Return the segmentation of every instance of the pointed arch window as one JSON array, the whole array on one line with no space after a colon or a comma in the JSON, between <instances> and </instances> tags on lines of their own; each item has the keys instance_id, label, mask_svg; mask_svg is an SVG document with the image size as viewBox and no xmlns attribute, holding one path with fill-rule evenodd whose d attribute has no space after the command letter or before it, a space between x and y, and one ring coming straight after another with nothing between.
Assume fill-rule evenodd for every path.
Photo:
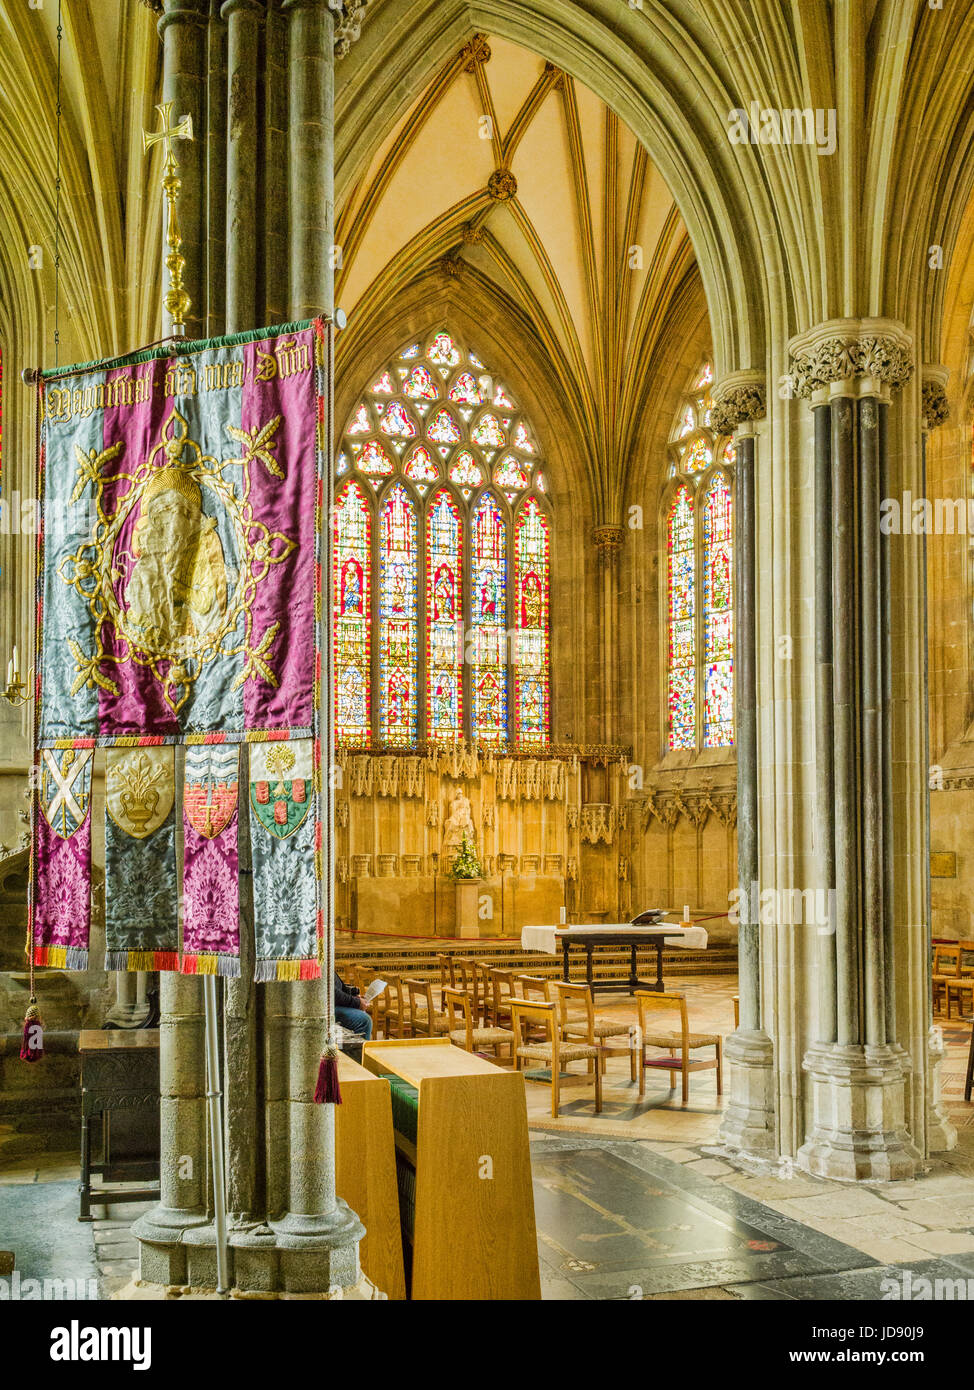
<instances>
[{"instance_id":1,"label":"pointed arch window","mask_svg":"<svg viewBox=\"0 0 974 1390\"><path fill-rule=\"evenodd\" d=\"M342 487L336 499L334 522L334 591L336 735L342 742L368 744L371 736L370 662L371 655L371 514L365 492L357 481L351 480Z\"/></svg>"},{"instance_id":2,"label":"pointed arch window","mask_svg":"<svg viewBox=\"0 0 974 1390\"><path fill-rule=\"evenodd\" d=\"M496 746L544 747L550 740L550 596L552 529L543 458L534 429L505 385L451 333L442 330L410 343L368 377L372 384L350 413L338 453L334 586L338 739L343 745L399 748L471 740Z\"/></svg>"},{"instance_id":3,"label":"pointed arch window","mask_svg":"<svg viewBox=\"0 0 974 1390\"><path fill-rule=\"evenodd\" d=\"M733 552L733 441L715 438L711 425L713 369L708 362L695 375L690 390L681 405L671 440L668 476L663 505L663 540L667 557L665 608L666 656L666 747L668 751L695 751L733 746L734 740L733 639L734 629Z\"/></svg>"}]
</instances>

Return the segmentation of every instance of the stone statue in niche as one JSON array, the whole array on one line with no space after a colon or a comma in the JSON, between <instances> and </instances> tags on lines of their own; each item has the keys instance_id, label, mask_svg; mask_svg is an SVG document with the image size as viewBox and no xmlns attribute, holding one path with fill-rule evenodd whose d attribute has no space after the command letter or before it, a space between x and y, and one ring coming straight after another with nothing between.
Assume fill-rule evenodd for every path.
<instances>
[{"instance_id":1,"label":"stone statue in niche","mask_svg":"<svg viewBox=\"0 0 974 1390\"><path fill-rule=\"evenodd\" d=\"M445 823L441 862L445 865L451 864L460 848L464 833L474 846L476 841L470 801L459 786L451 799L449 815Z\"/></svg>"}]
</instances>

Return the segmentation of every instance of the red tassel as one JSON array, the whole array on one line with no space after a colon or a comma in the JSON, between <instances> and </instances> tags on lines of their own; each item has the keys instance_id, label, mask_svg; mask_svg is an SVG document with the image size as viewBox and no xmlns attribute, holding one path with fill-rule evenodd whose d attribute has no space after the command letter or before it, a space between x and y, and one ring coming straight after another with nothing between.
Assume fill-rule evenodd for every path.
<instances>
[{"instance_id":1,"label":"red tassel","mask_svg":"<svg viewBox=\"0 0 974 1390\"><path fill-rule=\"evenodd\" d=\"M21 1061L34 1062L43 1058L43 1023L36 1002L32 999L26 1012L25 1016L20 1054Z\"/></svg>"},{"instance_id":2,"label":"red tassel","mask_svg":"<svg viewBox=\"0 0 974 1390\"><path fill-rule=\"evenodd\" d=\"M321 1056L314 1098L315 1103L338 1104L342 1102L338 1073L337 1052L331 1047Z\"/></svg>"}]
</instances>

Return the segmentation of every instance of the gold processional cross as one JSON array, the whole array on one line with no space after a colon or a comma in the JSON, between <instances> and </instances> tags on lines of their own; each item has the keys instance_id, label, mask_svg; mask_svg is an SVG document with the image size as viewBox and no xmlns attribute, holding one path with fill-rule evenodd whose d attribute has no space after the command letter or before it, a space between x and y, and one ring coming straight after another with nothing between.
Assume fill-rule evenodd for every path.
<instances>
[{"instance_id":1,"label":"gold processional cross","mask_svg":"<svg viewBox=\"0 0 974 1390\"><path fill-rule=\"evenodd\" d=\"M181 251L181 242L176 213L176 202L181 186L174 150L175 139L193 140L192 116L186 115L175 125L171 124L174 102L168 101L156 106L162 120L162 130L154 133L143 131L143 154L160 141L164 142L165 158L162 185L167 201L167 243L170 251L164 260L170 274L170 284L163 303L171 318L173 336L185 336L185 318L191 306L191 300L182 283L182 275L186 263Z\"/></svg>"}]
</instances>

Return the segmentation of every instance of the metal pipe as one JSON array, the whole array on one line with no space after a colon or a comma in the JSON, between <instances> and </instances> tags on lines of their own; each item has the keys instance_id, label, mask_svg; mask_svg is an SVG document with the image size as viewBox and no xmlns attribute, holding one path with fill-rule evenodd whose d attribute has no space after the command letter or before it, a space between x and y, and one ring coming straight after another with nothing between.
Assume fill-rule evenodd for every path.
<instances>
[{"instance_id":1,"label":"metal pipe","mask_svg":"<svg viewBox=\"0 0 974 1390\"><path fill-rule=\"evenodd\" d=\"M203 977L207 1090L206 1094L209 1122L213 1181L214 1221L216 1236L217 1293L226 1294L230 1286L228 1258L225 1177L225 1161L219 1057L216 976L207 975Z\"/></svg>"}]
</instances>

